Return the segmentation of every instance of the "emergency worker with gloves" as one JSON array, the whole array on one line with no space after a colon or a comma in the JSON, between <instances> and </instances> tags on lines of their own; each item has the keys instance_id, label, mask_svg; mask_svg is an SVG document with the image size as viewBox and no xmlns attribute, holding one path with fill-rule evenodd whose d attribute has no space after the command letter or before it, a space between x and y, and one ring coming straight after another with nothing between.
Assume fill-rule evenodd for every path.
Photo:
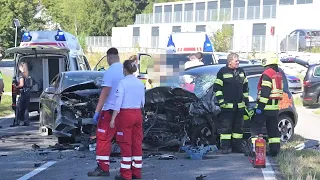
<instances>
[{"instance_id":1,"label":"emergency worker with gloves","mask_svg":"<svg viewBox=\"0 0 320 180\"><path fill-rule=\"evenodd\" d=\"M219 114L220 134L221 150L223 154L227 154L231 152L244 153L243 140L243 126L244 122L243 118L245 109L249 102L248 97L248 81L246 77L245 73L243 69L239 67L239 58L238 54L234 53L230 53L227 58L227 65L221 68L217 74L217 77L214 83L214 91L219 104L221 109L221 113Z\"/></svg>"},{"instance_id":2,"label":"emergency worker with gloves","mask_svg":"<svg viewBox=\"0 0 320 180\"><path fill-rule=\"evenodd\" d=\"M110 162L111 147L112 139L114 138L116 131L114 128L110 128L110 123L115 104L117 87L121 79L123 79L123 66L120 62L117 48L110 48L107 52L107 60L109 67L104 73L102 87L102 89L93 119L97 123L96 138L96 160L98 165L94 171L88 172L88 176L110 176L109 168Z\"/></svg>"},{"instance_id":3,"label":"emergency worker with gloves","mask_svg":"<svg viewBox=\"0 0 320 180\"><path fill-rule=\"evenodd\" d=\"M283 94L283 85L282 74L279 70L278 65L278 58L271 58L269 59L262 59L262 66L265 66L265 69L259 81L257 89L258 89L257 107L255 111L255 114L252 119L251 128L251 132L253 136L257 135L262 133L262 128L266 122L267 133L268 135L268 140L270 151L271 156L276 156L280 149L280 132L278 129L278 124L279 104ZM252 138L252 143L255 143L256 138Z\"/></svg>"},{"instance_id":4,"label":"emergency worker with gloves","mask_svg":"<svg viewBox=\"0 0 320 180\"><path fill-rule=\"evenodd\" d=\"M116 138L117 143L120 147L122 159L120 166L120 176L115 177L116 180L122 180L141 179L142 177L141 171L142 167L142 143L143 139L142 116L142 110L144 106L145 102L145 93L144 84L136 77L132 74L137 70L137 64L132 60L126 60L123 64L123 70L125 77L123 80L121 80L118 86L116 94L117 98L115 106L110 123L110 127L117 129Z\"/></svg>"},{"instance_id":5,"label":"emergency worker with gloves","mask_svg":"<svg viewBox=\"0 0 320 180\"><path fill-rule=\"evenodd\" d=\"M18 85L14 84L15 88L16 88L20 90L20 96L18 100L18 110L16 119L15 124L11 125L11 127L20 125L20 121L23 120L24 122L23 126L29 126L30 123L29 118L29 109L30 101L31 89L33 82L31 77L29 74L29 68L27 63L25 62L21 62L19 65L20 74L19 75L19 80Z\"/></svg>"}]
</instances>

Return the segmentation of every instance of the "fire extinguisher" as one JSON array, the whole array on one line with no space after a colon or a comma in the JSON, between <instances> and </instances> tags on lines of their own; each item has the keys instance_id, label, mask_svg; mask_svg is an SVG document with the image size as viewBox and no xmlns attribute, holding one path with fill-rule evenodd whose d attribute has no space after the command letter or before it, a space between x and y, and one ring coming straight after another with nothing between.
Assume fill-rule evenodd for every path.
<instances>
[{"instance_id":1,"label":"fire extinguisher","mask_svg":"<svg viewBox=\"0 0 320 180\"><path fill-rule=\"evenodd\" d=\"M255 141L255 158L253 163L253 167L256 168L266 168L266 141L264 139L262 134L259 134L258 138Z\"/></svg>"}]
</instances>

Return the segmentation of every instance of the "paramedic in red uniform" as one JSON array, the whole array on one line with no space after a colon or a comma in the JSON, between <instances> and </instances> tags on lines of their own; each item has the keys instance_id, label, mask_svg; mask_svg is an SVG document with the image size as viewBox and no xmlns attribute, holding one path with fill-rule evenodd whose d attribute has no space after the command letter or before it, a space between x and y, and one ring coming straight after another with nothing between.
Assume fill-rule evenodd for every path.
<instances>
[{"instance_id":1,"label":"paramedic in red uniform","mask_svg":"<svg viewBox=\"0 0 320 180\"><path fill-rule=\"evenodd\" d=\"M122 180L141 179L142 177L141 171L142 165L142 142L143 138L142 121L142 108L144 107L145 99L145 91L144 84L137 78L133 74L137 69L137 64L132 60L126 60L123 64L123 70L125 77L124 79L120 81L116 94L117 98L115 107L109 127L117 129L116 138L117 143L120 147L121 154L122 158L120 170L120 176L115 177L116 180Z\"/></svg>"},{"instance_id":2,"label":"paramedic in red uniform","mask_svg":"<svg viewBox=\"0 0 320 180\"><path fill-rule=\"evenodd\" d=\"M99 100L94 117L94 121L97 123L96 140L97 138L96 145L96 158L98 166L94 171L88 172L88 176L110 176L109 169L110 162L109 160L111 152L111 142L114 136L116 131L114 128L110 128L110 124L112 113L114 109L116 100L116 96L115 96L118 85L120 80L124 78L123 71L123 66L120 62L120 59L118 54L118 50L115 48L110 48L107 52L107 61L110 67L105 72L103 78L103 82L102 84L103 88L100 95Z\"/></svg>"}]
</instances>

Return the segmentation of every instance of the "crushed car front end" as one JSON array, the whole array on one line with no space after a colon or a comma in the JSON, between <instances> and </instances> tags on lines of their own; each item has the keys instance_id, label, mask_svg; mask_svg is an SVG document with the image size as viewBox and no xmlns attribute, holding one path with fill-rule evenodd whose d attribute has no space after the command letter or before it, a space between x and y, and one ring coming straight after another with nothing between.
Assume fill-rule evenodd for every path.
<instances>
[{"instance_id":1,"label":"crushed car front end","mask_svg":"<svg viewBox=\"0 0 320 180\"><path fill-rule=\"evenodd\" d=\"M84 83L73 86L68 88L62 92L60 94L58 101L57 107L57 111L55 117L55 121L54 125L53 132L57 137L73 137L82 132L86 134L93 134L92 130L95 125L92 118L94 114L96 106L98 102L101 89L93 82L87 82L89 83Z\"/></svg>"}]
</instances>

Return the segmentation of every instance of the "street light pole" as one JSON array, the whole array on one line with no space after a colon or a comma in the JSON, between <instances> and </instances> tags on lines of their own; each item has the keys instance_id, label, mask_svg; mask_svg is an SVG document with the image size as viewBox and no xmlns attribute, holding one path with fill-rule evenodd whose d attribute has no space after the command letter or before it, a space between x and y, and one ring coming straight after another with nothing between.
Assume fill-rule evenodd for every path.
<instances>
[{"instance_id":1,"label":"street light pole","mask_svg":"<svg viewBox=\"0 0 320 180\"><path fill-rule=\"evenodd\" d=\"M16 25L15 30L15 47L17 47L17 35L18 27Z\"/></svg>"},{"instance_id":2,"label":"street light pole","mask_svg":"<svg viewBox=\"0 0 320 180\"><path fill-rule=\"evenodd\" d=\"M14 20L13 18L13 22L15 27L15 47L17 47L17 41L18 31L18 27L21 27L19 20L15 18Z\"/></svg>"}]
</instances>

